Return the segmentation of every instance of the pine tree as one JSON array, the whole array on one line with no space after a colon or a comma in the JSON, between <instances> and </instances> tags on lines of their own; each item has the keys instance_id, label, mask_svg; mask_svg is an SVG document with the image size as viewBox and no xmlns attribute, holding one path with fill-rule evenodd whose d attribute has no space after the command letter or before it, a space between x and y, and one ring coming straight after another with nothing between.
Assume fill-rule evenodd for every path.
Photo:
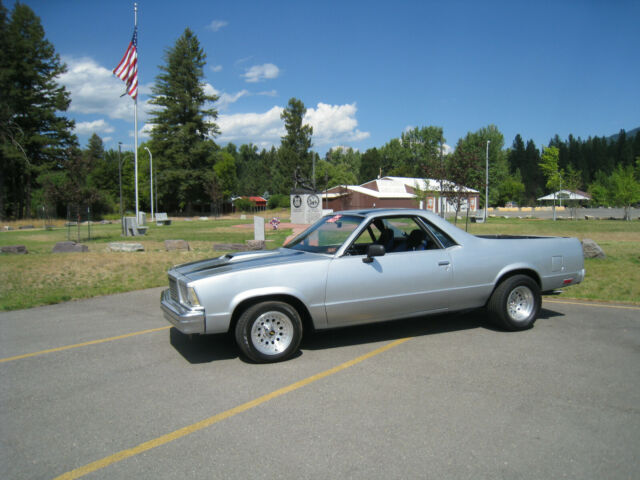
<instances>
[{"instance_id":1,"label":"pine tree","mask_svg":"<svg viewBox=\"0 0 640 480\"><path fill-rule=\"evenodd\" d=\"M150 122L154 125L151 134L150 148L154 153L154 165L157 161L157 174L159 202L164 209L171 211L191 211L194 204L209 204L211 186L205 183L214 164L214 153L218 149L212 138L220 132L216 122L217 110L210 105L219 98L215 95L208 95L205 91L203 68L207 57L195 35L188 27L177 40L174 46L165 52L165 65L159 66L161 73L156 77L151 104L160 107L153 111Z\"/></svg>"},{"instance_id":2,"label":"pine tree","mask_svg":"<svg viewBox=\"0 0 640 480\"><path fill-rule=\"evenodd\" d=\"M288 103L287 108L284 109L280 117L285 121L286 135L281 138L281 145L278 151L278 167L282 176L283 183L278 187L278 193L288 193L293 185L296 172L305 179L310 179L312 171L312 157L310 151L312 145L311 138L314 129L309 125L303 123L303 119L307 109L301 100L295 98L291 98Z\"/></svg>"},{"instance_id":3,"label":"pine tree","mask_svg":"<svg viewBox=\"0 0 640 480\"><path fill-rule=\"evenodd\" d=\"M74 123L58 113L66 111L70 103L69 93L55 81L66 69L54 47L46 38L40 20L28 6L16 2L9 20L6 14L6 9L0 5L0 130L0 159L2 163L0 183L0 217L22 218L31 216L32 190L37 187L36 179L39 175L60 165L78 143L72 132Z\"/></svg>"}]
</instances>

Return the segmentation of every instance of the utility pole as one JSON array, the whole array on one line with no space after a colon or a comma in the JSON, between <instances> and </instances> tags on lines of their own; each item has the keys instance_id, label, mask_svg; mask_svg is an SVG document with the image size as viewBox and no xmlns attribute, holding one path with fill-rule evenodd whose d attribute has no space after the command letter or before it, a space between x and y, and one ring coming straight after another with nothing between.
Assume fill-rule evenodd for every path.
<instances>
[{"instance_id":1,"label":"utility pole","mask_svg":"<svg viewBox=\"0 0 640 480\"><path fill-rule=\"evenodd\" d=\"M151 217L152 222L154 219L154 202L153 181L153 173L152 154L150 150L145 146L145 150L149 153L150 159L150 199Z\"/></svg>"},{"instance_id":2,"label":"utility pole","mask_svg":"<svg viewBox=\"0 0 640 480\"><path fill-rule=\"evenodd\" d=\"M122 196L122 177L121 172L122 168L121 155L121 148L122 142L118 142L118 155L119 177L119 185L120 207L120 216L122 233L124 233L123 213Z\"/></svg>"},{"instance_id":3,"label":"utility pole","mask_svg":"<svg viewBox=\"0 0 640 480\"><path fill-rule=\"evenodd\" d=\"M487 220L488 199L489 185L489 165L488 161L489 157L489 148L490 140L487 140L486 153L486 162L485 185L485 200L484 219L485 223Z\"/></svg>"}]
</instances>

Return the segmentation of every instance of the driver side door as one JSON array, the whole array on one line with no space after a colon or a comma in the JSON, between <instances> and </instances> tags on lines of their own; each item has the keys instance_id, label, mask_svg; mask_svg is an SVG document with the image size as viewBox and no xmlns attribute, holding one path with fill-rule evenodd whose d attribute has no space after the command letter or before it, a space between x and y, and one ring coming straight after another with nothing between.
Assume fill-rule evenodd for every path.
<instances>
[{"instance_id":1,"label":"driver side door","mask_svg":"<svg viewBox=\"0 0 640 480\"><path fill-rule=\"evenodd\" d=\"M417 250L392 251L382 256L374 257L370 263L363 262L365 255L346 255L333 259L329 264L326 288L326 309L328 325L333 327L382 321L445 311L449 308L448 299L452 281L452 268L450 255L445 249L432 246L431 249ZM396 225L409 222L411 228L423 228L409 217L399 220L394 218Z\"/></svg>"}]
</instances>

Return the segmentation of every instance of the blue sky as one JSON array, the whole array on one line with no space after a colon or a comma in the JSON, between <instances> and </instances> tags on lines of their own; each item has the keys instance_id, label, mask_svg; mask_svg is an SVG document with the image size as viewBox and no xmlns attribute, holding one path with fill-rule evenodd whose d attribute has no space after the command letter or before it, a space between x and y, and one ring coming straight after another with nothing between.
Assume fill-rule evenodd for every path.
<instances>
[{"instance_id":1,"label":"blue sky","mask_svg":"<svg viewBox=\"0 0 640 480\"><path fill-rule=\"evenodd\" d=\"M314 128L314 150L323 154L334 145L350 146L361 150L382 145L412 126L442 125L447 143L453 146L461 136L493 123L505 135L505 146L510 146L516 134L545 146L553 135L600 136L640 127L640 27L640 2L634 1L412 1L381 2L377 1L190 1L142 0L138 1L139 105L141 140L145 140L146 101L166 48L171 47L187 26L195 32L208 57L204 75L208 90L220 94L218 122L223 132L216 142L253 143L263 148L278 143L285 130L279 116L290 97L300 98L309 110L307 120ZM133 1L24 0L41 19L47 36L70 69L61 80L73 94L69 115L76 120L78 135L83 146L92 132L100 134L108 148L120 142L133 146L133 102L127 97L120 98L124 84L111 74L130 40L133 29Z\"/></svg>"}]
</instances>

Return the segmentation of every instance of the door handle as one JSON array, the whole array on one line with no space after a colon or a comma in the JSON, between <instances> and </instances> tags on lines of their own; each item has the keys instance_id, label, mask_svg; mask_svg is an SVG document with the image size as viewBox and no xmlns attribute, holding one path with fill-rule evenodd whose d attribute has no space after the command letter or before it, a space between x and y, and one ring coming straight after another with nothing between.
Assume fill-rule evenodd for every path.
<instances>
[{"instance_id":1,"label":"door handle","mask_svg":"<svg viewBox=\"0 0 640 480\"><path fill-rule=\"evenodd\" d=\"M450 262L445 260L446 261L440 261L438 262L438 266L447 266L451 263Z\"/></svg>"}]
</instances>

